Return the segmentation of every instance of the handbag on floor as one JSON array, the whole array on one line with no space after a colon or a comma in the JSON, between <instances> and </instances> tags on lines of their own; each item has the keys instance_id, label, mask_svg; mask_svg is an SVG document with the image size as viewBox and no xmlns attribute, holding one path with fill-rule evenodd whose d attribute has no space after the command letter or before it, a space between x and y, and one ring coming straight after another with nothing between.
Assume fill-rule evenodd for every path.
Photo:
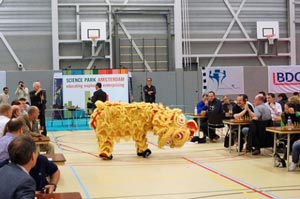
<instances>
[{"instance_id":1,"label":"handbag on floor","mask_svg":"<svg viewBox=\"0 0 300 199\"><path fill-rule=\"evenodd\" d=\"M224 147L227 148L229 147L229 131L227 131L227 132L224 139ZM231 146L235 145L234 144L234 137L232 134L231 139Z\"/></svg>"}]
</instances>

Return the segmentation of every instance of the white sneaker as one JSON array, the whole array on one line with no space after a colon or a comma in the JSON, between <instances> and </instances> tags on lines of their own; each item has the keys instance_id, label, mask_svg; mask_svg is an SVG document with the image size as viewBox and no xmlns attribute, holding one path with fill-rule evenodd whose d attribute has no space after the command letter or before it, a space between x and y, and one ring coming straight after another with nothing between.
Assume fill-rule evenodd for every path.
<instances>
[{"instance_id":1,"label":"white sneaker","mask_svg":"<svg viewBox=\"0 0 300 199\"><path fill-rule=\"evenodd\" d=\"M296 169L297 165L296 163L292 162L291 163L289 167L289 171L294 171Z\"/></svg>"}]
</instances>

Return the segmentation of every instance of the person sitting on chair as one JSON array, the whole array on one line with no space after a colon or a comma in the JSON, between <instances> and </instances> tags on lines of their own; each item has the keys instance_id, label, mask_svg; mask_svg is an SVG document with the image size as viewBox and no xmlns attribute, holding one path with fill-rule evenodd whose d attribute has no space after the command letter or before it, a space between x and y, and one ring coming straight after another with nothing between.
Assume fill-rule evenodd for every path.
<instances>
[{"instance_id":1,"label":"person sitting on chair","mask_svg":"<svg viewBox=\"0 0 300 199\"><path fill-rule=\"evenodd\" d=\"M34 179L29 175L29 171L35 166L38 154L36 148L37 150L35 143L30 136L26 135L19 135L9 144L8 149L9 156L11 163L4 165L0 170L0 197L4 199L35 199L35 187L36 187Z\"/></svg>"},{"instance_id":2,"label":"person sitting on chair","mask_svg":"<svg viewBox=\"0 0 300 199\"><path fill-rule=\"evenodd\" d=\"M198 102L196 106L197 110L197 114L201 116L207 116L208 102L208 96L206 93L202 95L202 99ZM200 136L194 136L191 140L191 142L202 143L206 143L206 137L205 135L201 138L198 137ZM207 118L202 118L200 124L202 124L203 122L207 122ZM197 122L196 120L195 118L195 122Z\"/></svg>"},{"instance_id":3,"label":"person sitting on chair","mask_svg":"<svg viewBox=\"0 0 300 199\"><path fill-rule=\"evenodd\" d=\"M21 119L23 123L23 130L24 134L26 134L31 135L34 140L38 140L40 136L41 137L44 136L40 134L38 127L38 121L37 121L39 114L39 109L35 106L30 106L28 110L28 113L29 114L20 116ZM46 151L47 154L54 154L54 145L50 143L46 144L43 144L39 146L41 151Z\"/></svg>"},{"instance_id":4,"label":"person sitting on chair","mask_svg":"<svg viewBox=\"0 0 300 199\"><path fill-rule=\"evenodd\" d=\"M211 90L208 94L208 109L207 111L208 119L206 122L202 122L200 126L200 128L203 132L204 133L204 137L205 139L207 135L208 136L212 142L216 142L220 137L216 134L215 129L209 128L209 123L213 123L215 125L219 125L224 127L222 121L224 117L223 108L222 110L222 105L221 101L217 99L214 92L212 91Z\"/></svg>"},{"instance_id":5,"label":"person sitting on chair","mask_svg":"<svg viewBox=\"0 0 300 199\"><path fill-rule=\"evenodd\" d=\"M291 102L287 102L284 106L284 111L281 115L281 127L285 127L287 125L287 121L289 117L294 125L296 123L300 124L300 113L299 111L295 111L295 104L294 104ZM300 144L299 135L297 134L291 134L290 144L291 148L287 150L293 151L292 152L292 161L289 167L290 172L291 171L295 170L297 166L299 161L300 149ZM284 158L285 160L286 158L287 154L285 151Z\"/></svg>"},{"instance_id":6,"label":"person sitting on chair","mask_svg":"<svg viewBox=\"0 0 300 199\"><path fill-rule=\"evenodd\" d=\"M251 117L252 117L252 121L249 126L249 129L244 128L242 132L249 136L247 136L247 150L249 151L253 151L251 155L256 155L260 154L260 150L263 140L260 140L260 136L262 132L259 132L259 129L264 129L266 128L262 126L269 126L270 121L272 121L271 112L270 110L265 103L265 97L261 94L259 94L255 96L254 103L255 104L254 113L249 112ZM258 126L257 126L259 122L254 122L256 121L260 121L262 123Z\"/></svg>"},{"instance_id":7,"label":"person sitting on chair","mask_svg":"<svg viewBox=\"0 0 300 199\"><path fill-rule=\"evenodd\" d=\"M236 103L233 107L233 115L234 119L238 120L241 119L251 119L250 114L253 114L254 110L253 110L252 106L250 106L247 102L247 98L246 100L245 95L242 94L237 96ZM240 137L240 146L239 151L242 151L244 143L245 143L244 138L245 137L243 133L242 133ZM246 128L248 132L248 127L246 126L241 126L242 132L244 128ZM231 130L235 132L239 129L235 128Z\"/></svg>"},{"instance_id":8,"label":"person sitting on chair","mask_svg":"<svg viewBox=\"0 0 300 199\"><path fill-rule=\"evenodd\" d=\"M34 179L36 183L36 190L37 192L48 193L53 193L56 189L60 176L60 171L57 166L57 165L53 163L54 162L48 160L48 158L42 155L38 155L37 161L35 167L31 169L30 174ZM49 182L48 180L47 178L49 178Z\"/></svg>"}]
</instances>

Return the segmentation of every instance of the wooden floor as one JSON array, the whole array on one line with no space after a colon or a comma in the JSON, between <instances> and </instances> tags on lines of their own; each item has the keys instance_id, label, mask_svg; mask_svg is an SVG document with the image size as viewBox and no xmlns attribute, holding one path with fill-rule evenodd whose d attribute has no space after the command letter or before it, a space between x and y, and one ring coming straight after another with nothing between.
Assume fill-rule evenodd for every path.
<instances>
[{"instance_id":1,"label":"wooden floor","mask_svg":"<svg viewBox=\"0 0 300 199\"><path fill-rule=\"evenodd\" d=\"M299 170L295 172L287 172L286 168L279 168L273 167L273 159L271 156L271 149L262 150L262 155L257 156L245 155L238 156L236 152L229 153L223 146L223 142L200 144L188 143L182 148L171 149L169 148L158 149L156 145L157 137L151 134L148 135L149 147L152 151L152 155L146 159L136 156L134 143L123 141L115 145L114 156L113 160L109 161L105 161L98 158L98 154L95 135L93 131L65 131L63 132L49 132L49 136L56 146L56 153L63 153L67 160L65 165L59 167L61 171L61 179L57 187L57 192L72 192L76 191L80 192L83 198L92 199L185 199L211 198L218 199L225 198L235 199L248 198L300 198L300 174Z\"/></svg>"}]
</instances>

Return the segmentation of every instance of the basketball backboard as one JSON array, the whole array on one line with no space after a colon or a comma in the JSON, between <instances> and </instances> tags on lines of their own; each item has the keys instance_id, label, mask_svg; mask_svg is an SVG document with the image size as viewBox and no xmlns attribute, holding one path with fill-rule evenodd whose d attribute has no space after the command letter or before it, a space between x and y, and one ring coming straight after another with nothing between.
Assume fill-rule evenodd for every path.
<instances>
[{"instance_id":1,"label":"basketball backboard","mask_svg":"<svg viewBox=\"0 0 300 199\"><path fill-rule=\"evenodd\" d=\"M257 39L267 39L271 37L272 35L273 39L278 39L279 37L279 25L278 21L257 21Z\"/></svg>"},{"instance_id":2,"label":"basketball backboard","mask_svg":"<svg viewBox=\"0 0 300 199\"><path fill-rule=\"evenodd\" d=\"M86 41L90 41L94 40L101 41L106 40L106 22L81 22L81 40Z\"/></svg>"}]
</instances>

